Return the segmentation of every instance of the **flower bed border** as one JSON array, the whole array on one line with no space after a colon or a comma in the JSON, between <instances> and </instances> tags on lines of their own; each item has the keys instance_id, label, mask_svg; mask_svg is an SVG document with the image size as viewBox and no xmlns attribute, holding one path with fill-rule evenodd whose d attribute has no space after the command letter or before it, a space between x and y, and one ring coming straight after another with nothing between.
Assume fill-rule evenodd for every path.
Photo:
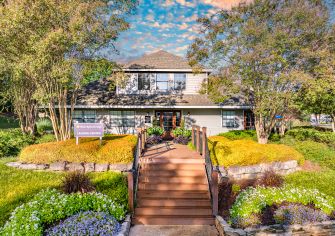
<instances>
[{"instance_id":1,"label":"flower bed border","mask_svg":"<svg viewBox=\"0 0 335 236\"><path fill-rule=\"evenodd\" d=\"M295 160L289 160L291 161L282 162L262 163L257 165L243 166L234 166L227 168L226 168L222 166L218 166L216 167L219 171L221 175L221 177L226 177L237 180L248 179L255 179L261 177L266 171L271 170L275 171L278 174L284 175L295 172L295 171L299 170L298 162Z\"/></svg>"},{"instance_id":2,"label":"flower bed border","mask_svg":"<svg viewBox=\"0 0 335 236\"><path fill-rule=\"evenodd\" d=\"M215 224L220 236L228 235L241 236L261 235L265 236L286 235L335 235L335 220L331 221L326 221L317 223L313 223L300 225L301 224L287 225L279 225L279 224L267 226L261 226L257 228L252 227L244 229L238 228L233 228L220 216L216 216Z\"/></svg>"},{"instance_id":3,"label":"flower bed border","mask_svg":"<svg viewBox=\"0 0 335 236\"><path fill-rule=\"evenodd\" d=\"M57 171L71 171L94 172L104 172L108 171L121 172L126 172L132 169L133 163L125 164L111 164L89 163L75 163L63 162L59 162L48 164L37 164L18 162L9 162L5 164L10 167L19 168L17 169L34 170Z\"/></svg>"}]
</instances>

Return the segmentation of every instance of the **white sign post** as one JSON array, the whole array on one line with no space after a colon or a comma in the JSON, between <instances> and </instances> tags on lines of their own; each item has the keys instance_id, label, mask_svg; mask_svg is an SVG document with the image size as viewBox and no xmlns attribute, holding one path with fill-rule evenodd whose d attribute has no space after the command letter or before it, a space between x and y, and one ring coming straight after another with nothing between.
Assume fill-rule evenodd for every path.
<instances>
[{"instance_id":1,"label":"white sign post","mask_svg":"<svg viewBox=\"0 0 335 236\"><path fill-rule=\"evenodd\" d=\"M74 123L74 135L76 139L76 143L78 146L79 142L79 138L82 137L99 137L100 139L100 146L102 143L102 138L104 135L104 124L102 123Z\"/></svg>"}]
</instances>

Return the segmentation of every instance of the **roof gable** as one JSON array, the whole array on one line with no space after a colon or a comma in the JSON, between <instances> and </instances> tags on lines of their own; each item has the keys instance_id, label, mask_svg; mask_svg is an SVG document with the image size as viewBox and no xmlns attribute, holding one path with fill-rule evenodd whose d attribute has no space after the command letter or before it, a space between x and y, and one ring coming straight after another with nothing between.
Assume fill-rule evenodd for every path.
<instances>
[{"instance_id":1,"label":"roof gable","mask_svg":"<svg viewBox=\"0 0 335 236\"><path fill-rule=\"evenodd\" d=\"M191 69L190 64L189 66L188 61L181 57L168 52L163 50L158 51L147 55L145 55L128 63L125 67L128 69Z\"/></svg>"}]
</instances>

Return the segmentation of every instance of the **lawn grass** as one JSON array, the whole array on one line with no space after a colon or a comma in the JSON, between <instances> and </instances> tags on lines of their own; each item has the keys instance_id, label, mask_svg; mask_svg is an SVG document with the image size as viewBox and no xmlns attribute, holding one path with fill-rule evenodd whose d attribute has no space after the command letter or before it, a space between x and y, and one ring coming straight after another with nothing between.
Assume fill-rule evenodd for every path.
<instances>
[{"instance_id":1,"label":"lawn grass","mask_svg":"<svg viewBox=\"0 0 335 236\"><path fill-rule=\"evenodd\" d=\"M5 166L6 162L17 160L14 158L5 158L0 160L0 227L3 225L10 215L11 212L18 206L28 201L39 191L46 188L59 188L60 184L61 184L64 173L40 171L21 170ZM109 172L103 173L89 173L93 183L96 187L96 191L101 192L109 196L117 202L127 206L127 184L125 176L121 173Z\"/></svg>"},{"instance_id":2,"label":"lawn grass","mask_svg":"<svg viewBox=\"0 0 335 236\"><path fill-rule=\"evenodd\" d=\"M324 193L333 197L335 197L335 170L331 170L323 169L325 170L317 171L299 171L285 176L285 183L293 185L298 187L311 188L318 189L319 191Z\"/></svg>"},{"instance_id":3,"label":"lawn grass","mask_svg":"<svg viewBox=\"0 0 335 236\"><path fill-rule=\"evenodd\" d=\"M130 163L132 162L137 139L135 135L105 135L101 146L99 138L84 138L80 139L79 145L76 145L75 139L71 139L59 142L50 142L32 145L24 148L19 155L20 161L31 163L43 163L48 164L61 161L74 162L79 163L83 162L104 163L109 163L113 164L118 163Z\"/></svg>"},{"instance_id":4,"label":"lawn grass","mask_svg":"<svg viewBox=\"0 0 335 236\"><path fill-rule=\"evenodd\" d=\"M18 128L20 127L19 125L19 121L16 119L9 117L1 115L0 116L0 129Z\"/></svg>"}]
</instances>

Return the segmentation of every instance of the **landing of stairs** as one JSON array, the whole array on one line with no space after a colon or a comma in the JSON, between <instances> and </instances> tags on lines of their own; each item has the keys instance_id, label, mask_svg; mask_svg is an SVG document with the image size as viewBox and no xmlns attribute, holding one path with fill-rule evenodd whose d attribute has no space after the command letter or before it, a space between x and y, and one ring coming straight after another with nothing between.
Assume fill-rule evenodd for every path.
<instances>
[{"instance_id":1,"label":"landing of stairs","mask_svg":"<svg viewBox=\"0 0 335 236\"><path fill-rule=\"evenodd\" d=\"M151 225L136 225L132 227L131 227L129 236L217 236L219 235L217 230L215 226L203 225L187 225L177 226L179 225L173 226Z\"/></svg>"}]
</instances>

